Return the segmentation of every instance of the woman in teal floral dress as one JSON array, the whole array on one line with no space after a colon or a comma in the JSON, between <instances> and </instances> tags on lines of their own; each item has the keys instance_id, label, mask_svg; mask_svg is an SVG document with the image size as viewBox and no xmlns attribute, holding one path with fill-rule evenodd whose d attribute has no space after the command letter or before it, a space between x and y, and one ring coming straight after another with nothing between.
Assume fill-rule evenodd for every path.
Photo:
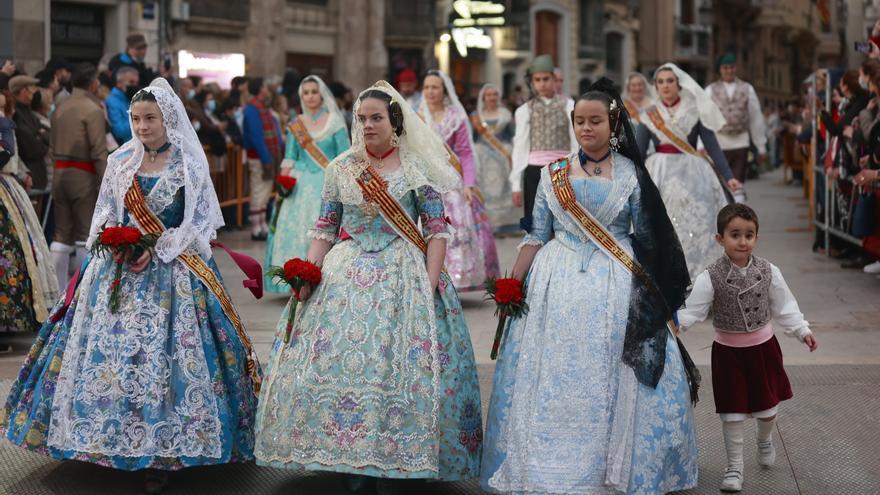
<instances>
[{"instance_id":1,"label":"woman in teal floral dress","mask_svg":"<svg viewBox=\"0 0 880 495\"><path fill-rule=\"evenodd\" d=\"M478 476L482 441L481 405L472 346L460 302L448 276L442 270L446 240L450 235L445 218L441 193L460 186L458 174L448 165L444 145L414 113L403 98L383 80L361 94L356 105L352 149L335 160L327 170L320 215L311 234L313 240L307 258L322 267L323 279L318 286L305 291L288 345L278 337L285 327L287 311L281 317L258 412L256 452L258 464L284 468L334 471L354 474L353 488L368 477L378 477L379 493L390 493L399 487L388 478L466 479ZM366 201L356 180L370 165L387 184L387 190L413 222L420 220L428 256L400 232L370 200Z\"/></svg>"},{"instance_id":2,"label":"woman in teal floral dress","mask_svg":"<svg viewBox=\"0 0 880 495\"><path fill-rule=\"evenodd\" d=\"M291 130L295 123L288 125L285 156L281 166L281 174L295 177L297 182L289 196L276 204L272 226L267 241L265 268L283 265L288 259L305 256L309 246L308 230L314 223L320 208L325 166L337 156L349 148L348 131L343 117L337 106L333 95L321 79L316 76L305 77L299 87L299 95L303 105L303 113L297 117L318 152L305 149ZM264 287L271 292L288 292L286 286L276 283L267 276L264 280Z\"/></svg>"}]
</instances>

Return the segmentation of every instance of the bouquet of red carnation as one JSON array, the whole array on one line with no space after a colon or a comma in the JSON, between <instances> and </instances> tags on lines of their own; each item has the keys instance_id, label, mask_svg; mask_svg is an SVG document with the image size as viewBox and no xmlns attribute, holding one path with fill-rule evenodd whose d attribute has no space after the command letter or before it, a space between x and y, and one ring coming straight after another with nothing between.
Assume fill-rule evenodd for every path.
<instances>
[{"instance_id":1,"label":"bouquet of red carnation","mask_svg":"<svg viewBox=\"0 0 880 495\"><path fill-rule=\"evenodd\" d=\"M498 278L488 278L485 284L487 294L486 299L492 299L496 304L495 314L499 316L499 320L490 356L492 360L496 359L500 345L507 317L519 318L527 314L529 308L525 301L525 288L520 280L510 277Z\"/></svg>"},{"instance_id":2,"label":"bouquet of red carnation","mask_svg":"<svg viewBox=\"0 0 880 495\"><path fill-rule=\"evenodd\" d=\"M98 236L92 248L92 253L96 255L108 254L115 255L116 267L114 279L111 285L110 304L111 312L116 312L119 304L119 287L121 279L123 262L136 259L145 251L149 251L155 246L158 236L154 234L143 234L137 227L119 226L117 227L104 227Z\"/></svg>"},{"instance_id":3,"label":"bouquet of red carnation","mask_svg":"<svg viewBox=\"0 0 880 495\"><path fill-rule=\"evenodd\" d=\"M290 286L294 294L291 300L291 308L289 312L288 319L283 340L285 344L289 342L301 289L307 284L314 287L320 283L322 276L320 267L310 262L297 258L286 261L283 267L271 266L267 273L271 277Z\"/></svg>"},{"instance_id":4,"label":"bouquet of red carnation","mask_svg":"<svg viewBox=\"0 0 880 495\"><path fill-rule=\"evenodd\" d=\"M274 233L276 229L276 226L282 203L286 198L290 196L297 182L296 178L286 175L277 175L275 178L275 184L278 195L278 199L275 204L270 225L270 231Z\"/></svg>"}]
</instances>

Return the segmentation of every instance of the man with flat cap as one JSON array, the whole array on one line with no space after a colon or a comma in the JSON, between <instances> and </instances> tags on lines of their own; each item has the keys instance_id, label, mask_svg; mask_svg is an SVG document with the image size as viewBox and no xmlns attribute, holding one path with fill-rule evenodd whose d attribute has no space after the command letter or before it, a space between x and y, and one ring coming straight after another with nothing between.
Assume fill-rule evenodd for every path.
<instances>
[{"instance_id":1,"label":"man with flat cap","mask_svg":"<svg viewBox=\"0 0 880 495\"><path fill-rule=\"evenodd\" d=\"M719 107L726 120L726 124L715 134L736 179L741 183L745 183L748 169L748 152L751 142L757 148L761 161L765 161L767 140L766 127L759 100L752 85L736 77L736 56L732 53L726 53L717 60L721 79L707 86L705 91Z\"/></svg>"},{"instance_id":2,"label":"man with flat cap","mask_svg":"<svg viewBox=\"0 0 880 495\"><path fill-rule=\"evenodd\" d=\"M515 124L515 133L513 141L512 168L509 178L513 193L513 205L524 208L524 216L520 223L524 230L531 231L531 218L542 167L577 150L578 144L570 122L570 114L574 107L574 102L571 98L556 92L554 66L551 56L544 54L534 59L527 73L528 82L533 96L516 109L514 116Z\"/></svg>"}]
</instances>

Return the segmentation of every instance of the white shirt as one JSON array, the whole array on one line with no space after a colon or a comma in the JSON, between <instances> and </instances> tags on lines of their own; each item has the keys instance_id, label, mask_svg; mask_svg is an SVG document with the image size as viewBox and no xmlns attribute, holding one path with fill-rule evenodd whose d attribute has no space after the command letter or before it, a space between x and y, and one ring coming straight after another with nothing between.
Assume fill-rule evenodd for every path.
<instances>
[{"instance_id":1,"label":"white shirt","mask_svg":"<svg viewBox=\"0 0 880 495\"><path fill-rule=\"evenodd\" d=\"M766 153L767 135L767 131L759 100L755 91L751 84L744 82L748 89L748 126L749 130L736 134L727 134L719 132L715 133L720 146L724 150L740 149L749 147L749 137L757 148L760 154ZM728 98L732 97L736 88L736 82L729 83L721 81ZM705 89L706 94L712 97L712 89L710 84Z\"/></svg>"},{"instance_id":2,"label":"white shirt","mask_svg":"<svg viewBox=\"0 0 880 495\"><path fill-rule=\"evenodd\" d=\"M514 115L515 125L515 132L513 140L512 160L512 168L509 178L513 192L521 192L522 186L521 180L523 171L529 165L530 143L530 110L527 102L517 108ZM579 147L573 130L573 126L569 125L570 142L571 144L570 152L575 152ZM566 112L569 113L574 110L575 103L573 99L567 97L566 102Z\"/></svg>"},{"instance_id":3,"label":"white shirt","mask_svg":"<svg viewBox=\"0 0 880 495\"><path fill-rule=\"evenodd\" d=\"M794 297L786 283L779 268L770 263L771 271L771 285L769 289L769 301L771 317L784 329L784 333L788 336L798 338L802 343L806 336L812 335L809 324L804 318ZM712 307L714 299L714 290L708 271L704 271L696 278L692 290L683 307L677 313L680 329L685 331L695 324L706 319ZM748 267L741 267L733 265L744 276Z\"/></svg>"}]
</instances>

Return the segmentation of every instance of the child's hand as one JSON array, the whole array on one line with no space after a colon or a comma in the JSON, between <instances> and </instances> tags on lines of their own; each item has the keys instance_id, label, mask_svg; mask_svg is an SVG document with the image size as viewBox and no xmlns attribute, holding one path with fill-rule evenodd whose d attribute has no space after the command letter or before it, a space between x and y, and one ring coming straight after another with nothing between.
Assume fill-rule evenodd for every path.
<instances>
[{"instance_id":1,"label":"child's hand","mask_svg":"<svg viewBox=\"0 0 880 495\"><path fill-rule=\"evenodd\" d=\"M807 335L804 339L804 344L808 346L810 350L810 352L814 352L818 347L818 344L816 340L813 335Z\"/></svg>"}]
</instances>

